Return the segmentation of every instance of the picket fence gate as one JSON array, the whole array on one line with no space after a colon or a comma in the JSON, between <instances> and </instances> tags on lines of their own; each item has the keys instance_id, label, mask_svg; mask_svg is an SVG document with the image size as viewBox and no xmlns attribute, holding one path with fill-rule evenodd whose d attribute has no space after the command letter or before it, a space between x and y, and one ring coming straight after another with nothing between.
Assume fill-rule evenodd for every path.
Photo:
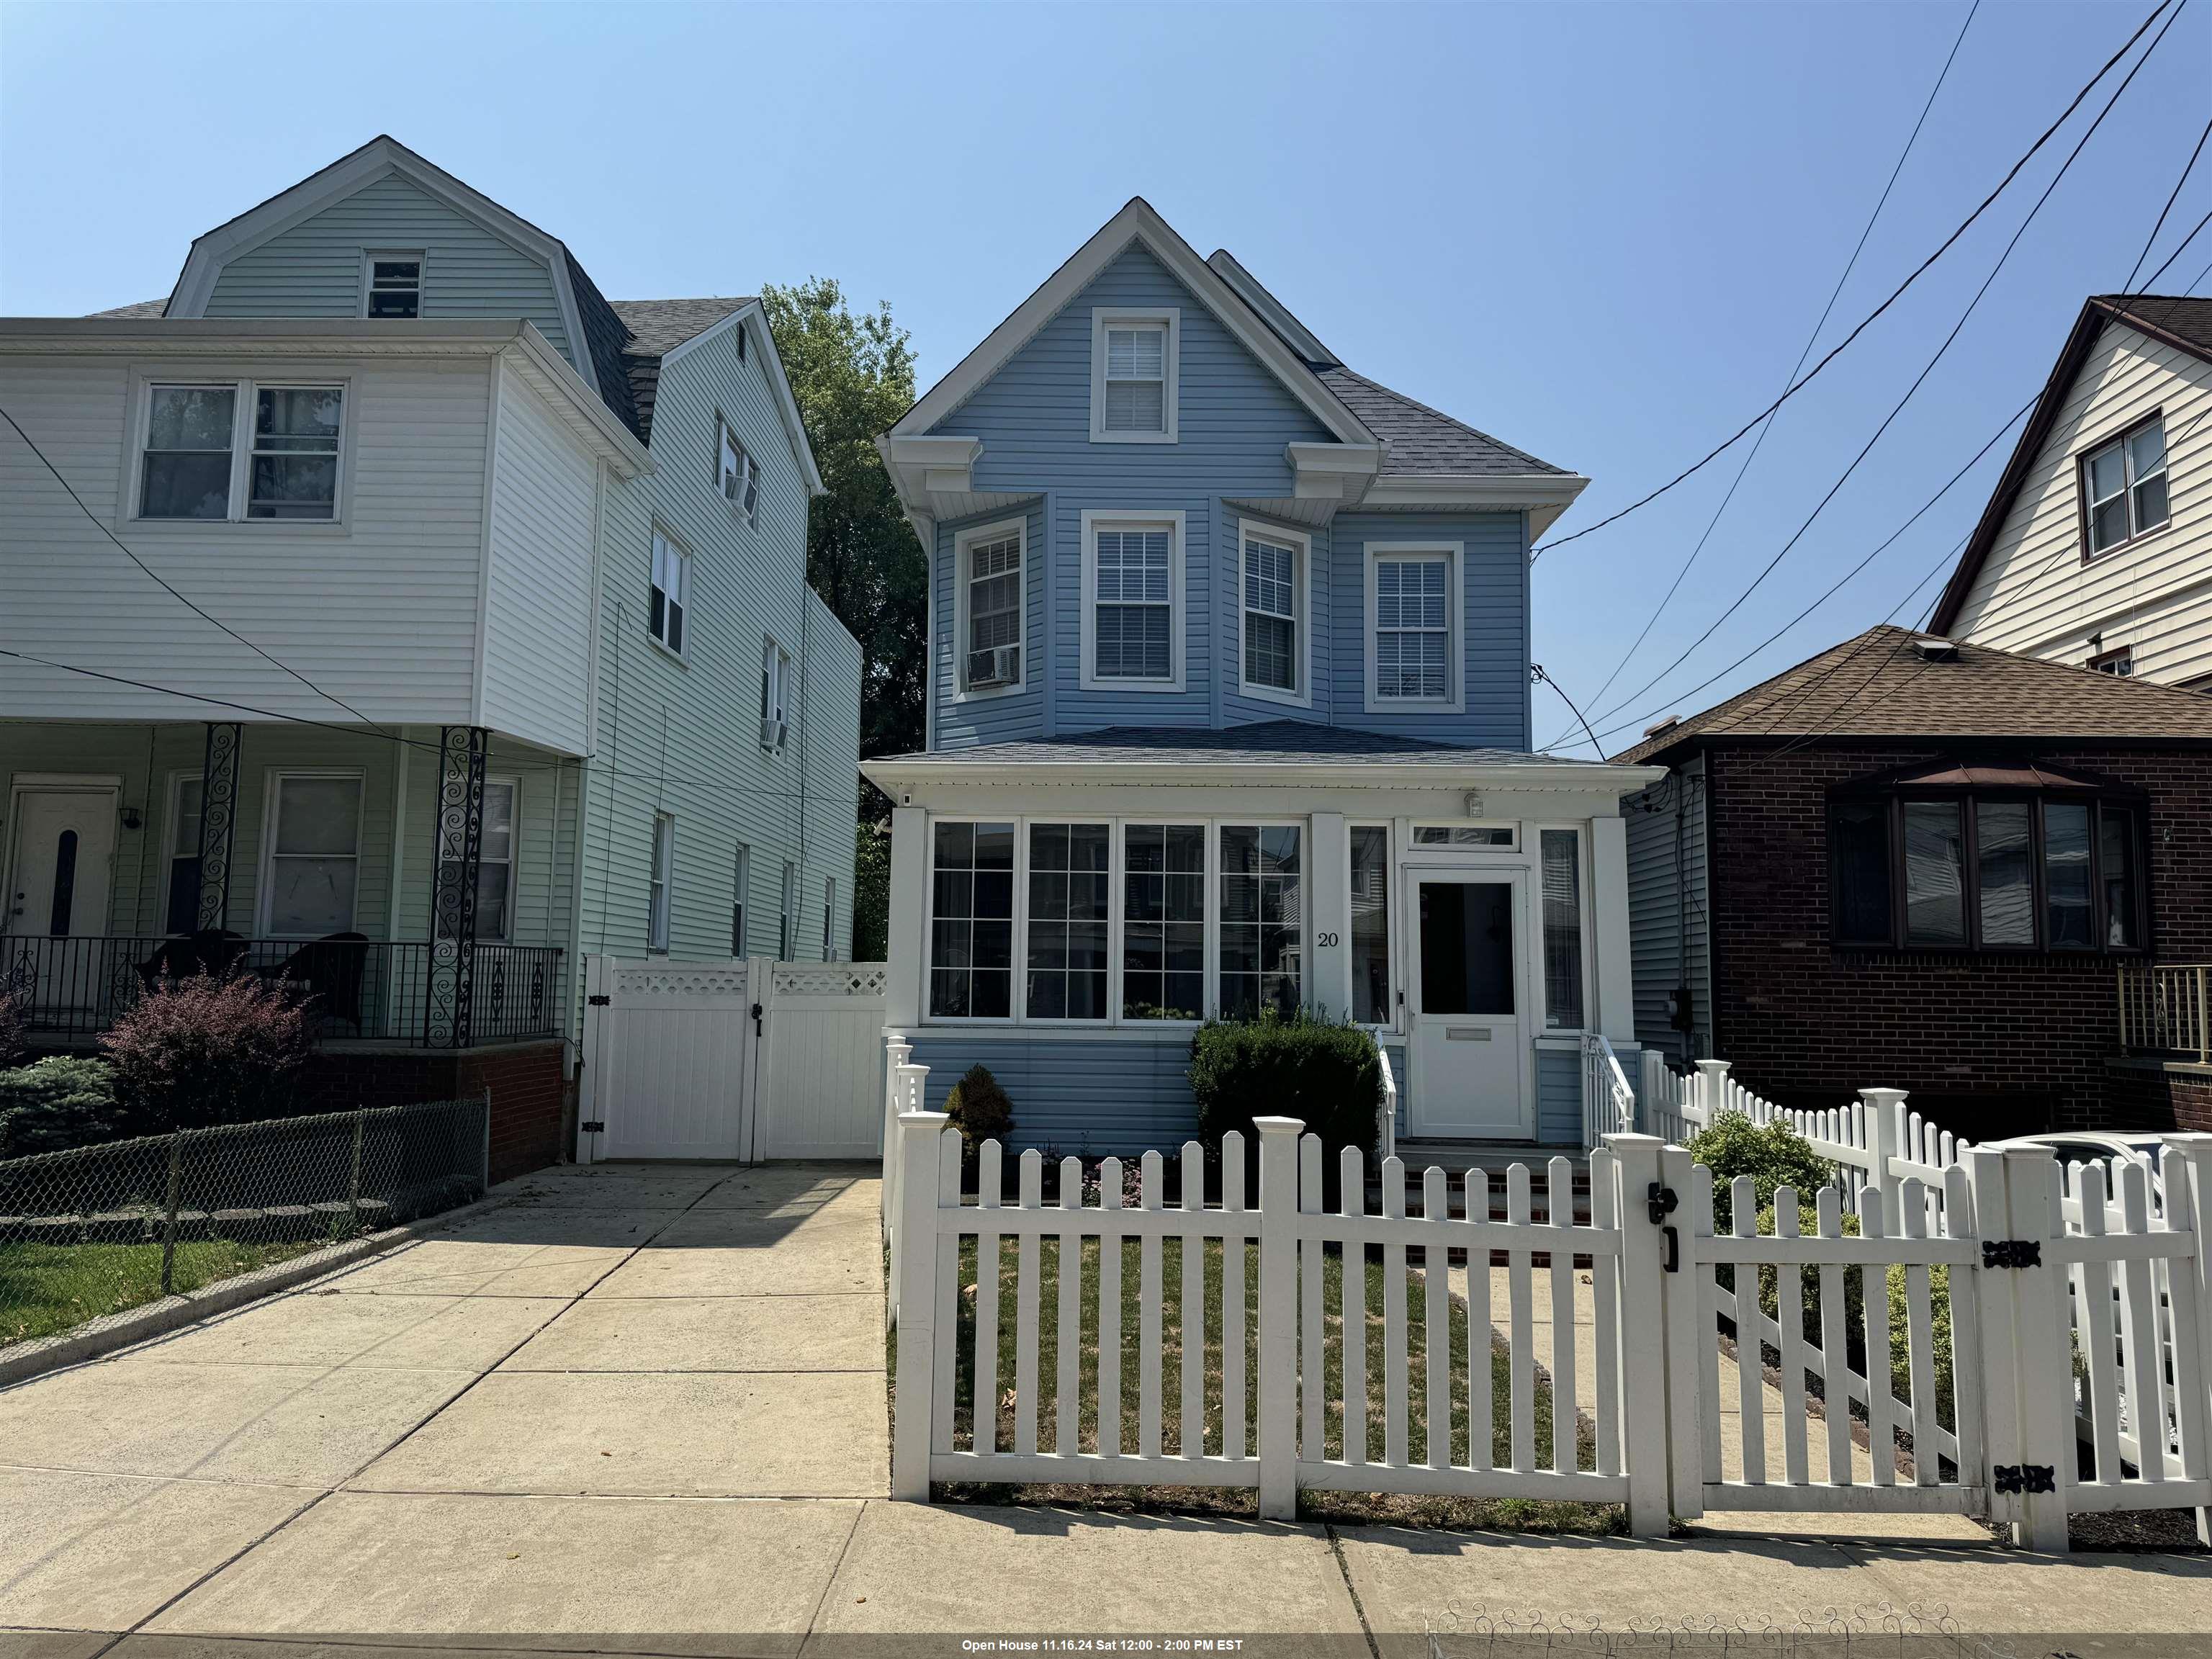
<instances>
[{"instance_id":1,"label":"picket fence gate","mask_svg":"<svg viewBox=\"0 0 2212 1659\"><path fill-rule=\"evenodd\" d=\"M1554 1158L1538 1183L1524 1164L1504 1173L1505 1220L1492 1221L1492 1173L1420 1171L1383 1160L1379 1209L1370 1210L1363 1156L1340 1153L1335 1209L1324 1210L1323 1147L1296 1119L1259 1119L1256 1146L1224 1136L1214 1205L1201 1150L1186 1142L1173 1206L1160 1152L1138 1159L1130 1203L1123 1163L1060 1159L1049 1202L1042 1156L1023 1152L1010 1204L998 1144L980 1148L976 1202L963 1200L960 1138L921 1104L923 1067L898 1063L885 1092L896 1152L885 1159L898 1369L893 1496L925 1501L933 1481L1252 1486L1265 1516L1290 1516L1301 1488L1625 1504L1631 1532L1650 1536L1710 1510L1949 1510L2010 1523L2023 1543L2063 1550L2068 1511L2156 1506L2212 1510L2212 1286L2197 1227L2212 1189L2212 1136L2177 1136L2163 1163L2163 1212L2154 1217L2140 1167L2108 1196L2100 1165L2065 1173L2045 1153L1972 1149L1929 1182L1909 1172L1856 1187L1815 1193L1810 1233L1784 1188L1771 1233L1757 1233L1748 1182L1730 1193L1730 1225L1717 1231L1711 1173L1654 1135L1613 1133L1589 1157L1589 1221L1574 1221L1572 1164ZM1257 1206L1246 1207L1247 1155L1257 1152ZM1948 1327L1951 1376L1939 1384L1939 1333ZM1586 1394L1576 1358L1591 1344Z\"/></svg>"}]
</instances>

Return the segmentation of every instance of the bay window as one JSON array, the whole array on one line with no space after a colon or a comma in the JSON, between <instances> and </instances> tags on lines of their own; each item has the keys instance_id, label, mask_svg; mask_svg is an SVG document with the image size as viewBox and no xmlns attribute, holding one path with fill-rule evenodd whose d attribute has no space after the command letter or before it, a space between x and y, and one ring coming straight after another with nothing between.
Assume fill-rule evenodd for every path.
<instances>
[{"instance_id":1,"label":"bay window","mask_svg":"<svg viewBox=\"0 0 2212 1659\"><path fill-rule=\"evenodd\" d=\"M1182 514L1168 513L1150 518L1085 512L1083 518L1082 687L1086 690L1179 690L1182 687L1183 666L1179 623L1182 599Z\"/></svg>"},{"instance_id":2,"label":"bay window","mask_svg":"<svg viewBox=\"0 0 2212 1659\"><path fill-rule=\"evenodd\" d=\"M1016 520L963 532L956 538L961 647L960 684L964 691L1018 690L1023 682L1024 598L1026 521Z\"/></svg>"},{"instance_id":3,"label":"bay window","mask_svg":"<svg viewBox=\"0 0 2212 1659\"><path fill-rule=\"evenodd\" d=\"M2094 783L2030 767L1967 769L1947 766L1917 775L1923 788L1930 775L1986 787L1915 793L1909 776L1899 788L1856 787L1831 800L1828 819L1828 860L1832 940L1836 946L2025 952L2138 951L2145 940L2145 898L2142 879L2142 814L2136 800L2101 792Z\"/></svg>"},{"instance_id":4,"label":"bay window","mask_svg":"<svg viewBox=\"0 0 2212 1659\"><path fill-rule=\"evenodd\" d=\"M1305 635L1306 595L1310 541L1299 533L1247 524L1241 535L1240 608L1242 641L1242 694L1303 705L1308 703Z\"/></svg>"}]
</instances>

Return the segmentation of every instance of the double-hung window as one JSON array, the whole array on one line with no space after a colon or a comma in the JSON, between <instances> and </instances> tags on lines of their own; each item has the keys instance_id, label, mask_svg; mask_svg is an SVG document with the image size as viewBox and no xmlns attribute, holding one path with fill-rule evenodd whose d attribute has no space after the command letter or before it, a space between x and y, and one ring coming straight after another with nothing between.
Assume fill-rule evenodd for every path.
<instances>
[{"instance_id":1,"label":"double-hung window","mask_svg":"<svg viewBox=\"0 0 2212 1659\"><path fill-rule=\"evenodd\" d=\"M731 921L731 957L739 958L748 955L747 917L750 881L750 848L740 843L736 848L733 862L732 894Z\"/></svg>"},{"instance_id":2,"label":"double-hung window","mask_svg":"<svg viewBox=\"0 0 2212 1659\"><path fill-rule=\"evenodd\" d=\"M665 531L656 526L653 533L652 570L648 604L648 628L652 638L674 653L682 653L685 646L690 555L688 550Z\"/></svg>"},{"instance_id":3,"label":"double-hung window","mask_svg":"<svg viewBox=\"0 0 2212 1659\"><path fill-rule=\"evenodd\" d=\"M940 822L933 827L930 953L930 1012L933 1018L1008 1019L1012 1014L1015 825L1012 823Z\"/></svg>"},{"instance_id":4,"label":"double-hung window","mask_svg":"<svg viewBox=\"0 0 2212 1659\"><path fill-rule=\"evenodd\" d=\"M1085 598L1082 618L1085 690L1179 690L1182 682L1182 653L1178 624L1181 597L1182 520L1180 514L1152 519L1125 518L1086 512L1084 516L1084 580Z\"/></svg>"},{"instance_id":5,"label":"double-hung window","mask_svg":"<svg viewBox=\"0 0 2212 1659\"><path fill-rule=\"evenodd\" d=\"M964 531L957 538L963 648L961 682L963 691L1000 690L1019 688L1023 682L1024 600L1026 523L1022 520Z\"/></svg>"},{"instance_id":6,"label":"double-hung window","mask_svg":"<svg viewBox=\"0 0 2212 1659\"><path fill-rule=\"evenodd\" d=\"M165 932L173 935L191 933L198 929L201 884L200 865L204 789L203 775L182 773L173 779L170 820L170 846Z\"/></svg>"},{"instance_id":7,"label":"double-hung window","mask_svg":"<svg viewBox=\"0 0 2212 1659\"><path fill-rule=\"evenodd\" d=\"M672 921L675 822L673 817L665 813L654 815L648 877L647 947L650 953L666 953L670 948Z\"/></svg>"},{"instance_id":8,"label":"double-hung window","mask_svg":"<svg viewBox=\"0 0 2212 1659\"><path fill-rule=\"evenodd\" d=\"M1175 442L1177 434L1179 311L1172 308L1154 312L1128 312L1103 309L1093 311L1091 439L1095 442Z\"/></svg>"},{"instance_id":9,"label":"double-hung window","mask_svg":"<svg viewBox=\"0 0 2212 1659\"><path fill-rule=\"evenodd\" d=\"M476 896L475 936L479 942L506 943L512 942L516 887L519 784L513 779L489 779L485 781Z\"/></svg>"},{"instance_id":10,"label":"double-hung window","mask_svg":"<svg viewBox=\"0 0 2212 1659\"><path fill-rule=\"evenodd\" d=\"M1243 528L1241 567L1242 692L1274 701L1308 702L1304 640L1305 586L1310 542L1298 533L1248 525Z\"/></svg>"},{"instance_id":11,"label":"double-hung window","mask_svg":"<svg viewBox=\"0 0 2212 1659\"><path fill-rule=\"evenodd\" d=\"M149 386L137 514L142 520L331 520L336 517L345 392L337 386L268 386L239 381L206 384Z\"/></svg>"},{"instance_id":12,"label":"double-hung window","mask_svg":"<svg viewBox=\"0 0 2212 1659\"><path fill-rule=\"evenodd\" d=\"M1367 708L1371 714L1398 708L1457 709L1461 705L1455 644L1461 546L1456 544L1419 547L1368 543L1366 599L1370 653Z\"/></svg>"},{"instance_id":13,"label":"double-hung window","mask_svg":"<svg viewBox=\"0 0 2212 1659\"><path fill-rule=\"evenodd\" d=\"M825 878L823 890L823 913L821 945L823 961L827 962L833 958L836 898L836 884L834 877Z\"/></svg>"},{"instance_id":14,"label":"double-hung window","mask_svg":"<svg viewBox=\"0 0 2212 1659\"><path fill-rule=\"evenodd\" d=\"M1300 829L1295 825L1224 825L1218 830L1220 867L1218 919L1219 965L1218 1008L1224 1018L1253 1018L1266 1010L1288 1015L1302 1004L1303 897Z\"/></svg>"},{"instance_id":15,"label":"double-hung window","mask_svg":"<svg viewBox=\"0 0 2212 1659\"><path fill-rule=\"evenodd\" d=\"M765 638L763 654L760 743L763 749L779 753L786 744L788 734L787 698L792 659L773 638Z\"/></svg>"},{"instance_id":16,"label":"double-hung window","mask_svg":"<svg viewBox=\"0 0 2212 1659\"><path fill-rule=\"evenodd\" d=\"M742 514L749 525L757 521L758 481L757 464L735 435L727 421L718 417L718 488L726 499Z\"/></svg>"},{"instance_id":17,"label":"double-hung window","mask_svg":"<svg viewBox=\"0 0 2212 1659\"><path fill-rule=\"evenodd\" d=\"M798 896L798 874L795 864L787 860L782 866L778 957L781 961L795 960L795 947Z\"/></svg>"},{"instance_id":18,"label":"double-hung window","mask_svg":"<svg viewBox=\"0 0 2212 1659\"><path fill-rule=\"evenodd\" d=\"M2088 452L2080 462L2080 479L2083 506L2085 557L2094 557L2165 524L2169 516L2166 441L2161 415L2154 416L2124 434Z\"/></svg>"},{"instance_id":19,"label":"double-hung window","mask_svg":"<svg viewBox=\"0 0 2212 1659\"><path fill-rule=\"evenodd\" d=\"M361 775L311 772L275 775L272 778L264 890L264 927L269 937L312 939L352 931L355 921L364 782Z\"/></svg>"},{"instance_id":20,"label":"double-hung window","mask_svg":"<svg viewBox=\"0 0 2212 1659\"><path fill-rule=\"evenodd\" d=\"M363 316L374 319L411 319L420 316L423 256L418 252L409 252L372 251L364 255Z\"/></svg>"}]
</instances>

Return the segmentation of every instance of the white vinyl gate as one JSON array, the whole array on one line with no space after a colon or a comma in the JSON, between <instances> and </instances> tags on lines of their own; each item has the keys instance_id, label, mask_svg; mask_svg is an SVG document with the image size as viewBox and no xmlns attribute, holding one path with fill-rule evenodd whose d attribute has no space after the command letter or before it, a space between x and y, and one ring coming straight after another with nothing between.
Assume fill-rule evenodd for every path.
<instances>
[{"instance_id":1,"label":"white vinyl gate","mask_svg":"<svg viewBox=\"0 0 2212 1659\"><path fill-rule=\"evenodd\" d=\"M763 959L695 963L587 957L577 1162L625 1158L756 1161L777 1158L867 1159L880 1154L884 969L874 963L779 963Z\"/></svg>"}]
</instances>

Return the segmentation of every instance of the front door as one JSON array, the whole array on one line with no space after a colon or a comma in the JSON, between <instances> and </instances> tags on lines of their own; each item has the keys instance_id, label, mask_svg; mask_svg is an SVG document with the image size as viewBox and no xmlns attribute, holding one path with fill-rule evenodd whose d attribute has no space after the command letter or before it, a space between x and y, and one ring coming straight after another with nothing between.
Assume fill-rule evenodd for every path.
<instances>
[{"instance_id":1,"label":"front door","mask_svg":"<svg viewBox=\"0 0 2212 1659\"><path fill-rule=\"evenodd\" d=\"M1414 958L1412 975L1409 1127L1412 1135L1526 1140L1534 1138L1534 1102L1529 1098L1522 941L1526 931L1524 883L1515 874L1414 872L1408 884Z\"/></svg>"},{"instance_id":2,"label":"front door","mask_svg":"<svg viewBox=\"0 0 2212 1659\"><path fill-rule=\"evenodd\" d=\"M117 792L110 786L39 787L17 791L6 908L0 927L9 940L0 975L30 992L35 1006L48 1010L97 993L97 986L83 981L90 957L82 960L60 943L38 944L33 940L59 940L72 935L100 937L107 933L111 867L117 816Z\"/></svg>"}]
</instances>

